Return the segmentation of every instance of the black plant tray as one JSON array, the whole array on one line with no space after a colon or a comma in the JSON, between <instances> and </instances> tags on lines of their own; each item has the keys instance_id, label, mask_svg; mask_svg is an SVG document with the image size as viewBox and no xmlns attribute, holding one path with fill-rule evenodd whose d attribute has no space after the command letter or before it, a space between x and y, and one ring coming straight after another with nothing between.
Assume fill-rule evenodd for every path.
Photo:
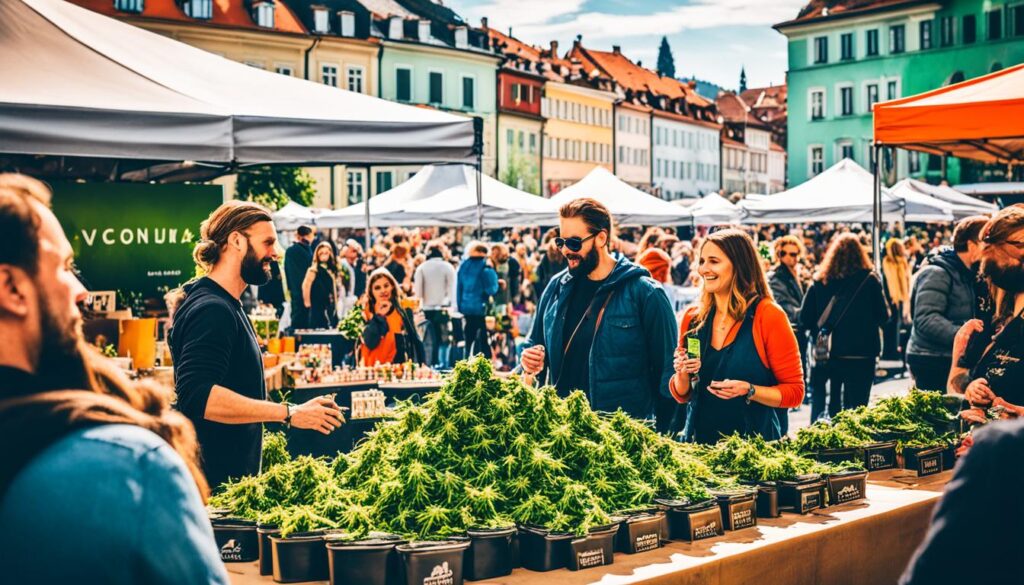
<instances>
[{"instance_id":1,"label":"black plant tray","mask_svg":"<svg viewBox=\"0 0 1024 585\"><path fill-rule=\"evenodd\" d=\"M757 525L757 489L713 493L721 511L724 529L730 531L752 527Z\"/></svg>"},{"instance_id":2,"label":"black plant tray","mask_svg":"<svg viewBox=\"0 0 1024 585\"><path fill-rule=\"evenodd\" d=\"M592 529L587 536L570 540L570 555L566 565L569 570L574 571L613 564L614 560L614 547L615 537L619 529L618 524L607 527Z\"/></svg>"},{"instance_id":3,"label":"black plant tray","mask_svg":"<svg viewBox=\"0 0 1024 585\"><path fill-rule=\"evenodd\" d=\"M685 501L657 500L658 503L668 506L669 533L671 540L694 541L710 538L724 534L724 528L722 519L721 510L715 499L709 499L701 502L691 503Z\"/></svg>"},{"instance_id":4,"label":"black plant tray","mask_svg":"<svg viewBox=\"0 0 1024 585\"><path fill-rule=\"evenodd\" d=\"M864 463L866 471L874 471L895 468L897 465L896 443L891 441L868 445L864 447Z\"/></svg>"},{"instance_id":5,"label":"black plant tray","mask_svg":"<svg viewBox=\"0 0 1024 585\"><path fill-rule=\"evenodd\" d=\"M776 482L778 491L778 501L780 510L803 514L826 506L825 494L826 482L818 475L809 475L791 481L781 480Z\"/></svg>"},{"instance_id":6,"label":"black plant tray","mask_svg":"<svg viewBox=\"0 0 1024 585\"><path fill-rule=\"evenodd\" d=\"M864 470L852 470L828 475L826 478L828 495L828 505L835 505L841 504L866 498L866 481L868 472Z\"/></svg>"},{"instance_id":7,"label":"black plant tray","mask_svg":"<svg viewBox=\"0 0 1024 585\"><path fill-rule=\"evenodd\" d=\"M215 538L223 562L250 562L259 559L259 544L256 523L252 521L224 517L211 519Z\"/></svg>"},{"instance_id":8,"label":"black plant tray","mask_svg":"<svg viewBox=\"0 0 1024 585\"><path fill-rule=\"evenodd\" d=\"M273 580L280 583L291 583L309 581L320 581L329 579L328 555L324 543L324 532L295 533L285 538L276 535L270 537L273 553Z\"/></svg>"}]
</instances>

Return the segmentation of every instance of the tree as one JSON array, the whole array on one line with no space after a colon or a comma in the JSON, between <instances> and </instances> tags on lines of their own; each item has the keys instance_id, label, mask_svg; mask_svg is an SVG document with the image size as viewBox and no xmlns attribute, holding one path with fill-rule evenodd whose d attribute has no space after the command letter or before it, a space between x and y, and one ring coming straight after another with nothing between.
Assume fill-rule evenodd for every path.
<instances>
[{"instance_id":1,"label":"tree","mask_svg":"<svg viewBox=\"0 0 1024 585\"><path fill-rule=\"evenodd\" d=\"M739 93L744 93L747 89L747 80L745 72L745 67L741 67L741 70L739 84Z\"/></svg>"},{"instance_id":2,"label":"tree","mask_svg":"<svg viewBox=\"0 0 1024 585\"><path fill-rule=\"evenodd\" d=\"M513 148L509 153L508 166L499 178L503 183L526 192L536 195L540 195L540 189L539 178L536 166L530 159L522 154L518 148Z\"/></svg>"},{"instance_id":3,"label":"tree","mask_svg":"<svg viewBox=\"0 0 1024 585\"><path fill-rule=\"evenodd\" d=\"M660 76L675 78L675 68L673 55L666 37L662 36L657 61L657 71Z\"/></svg>"},{"instance_id":4,"label":"tree","mask_svg":"<svg viewBox=\"0 0 1024 585\"><path fill-rule=\"evenodd\" d=\"M299 167L294 167L274 165L248 168L238 172L236 188L237 197L262 204L274 210L281 208L291 200L306 206L311 206L316 194L316 182L306 171Z\"/></svg>"}]
</instances>

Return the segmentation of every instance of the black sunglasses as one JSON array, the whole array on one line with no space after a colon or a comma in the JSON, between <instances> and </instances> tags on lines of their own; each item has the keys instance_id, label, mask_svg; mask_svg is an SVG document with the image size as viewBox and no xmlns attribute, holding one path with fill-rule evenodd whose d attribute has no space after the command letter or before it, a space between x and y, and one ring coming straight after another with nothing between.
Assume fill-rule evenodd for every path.
<instances>
[{"instance_id":1,"label":"black sunglasses","mask_svg":"<svg viewBox=\"0 0 1024 585\"><path fill-rule=\"evenodd\" d=\"M581 238L576 236L568 238L557 237L554 239L555 245L559 248L566 248L573 252L579 252L582 248L583 244L587 241L594 238L604 230L601 230L585 238Z\"/></svg>"}]
</instances>

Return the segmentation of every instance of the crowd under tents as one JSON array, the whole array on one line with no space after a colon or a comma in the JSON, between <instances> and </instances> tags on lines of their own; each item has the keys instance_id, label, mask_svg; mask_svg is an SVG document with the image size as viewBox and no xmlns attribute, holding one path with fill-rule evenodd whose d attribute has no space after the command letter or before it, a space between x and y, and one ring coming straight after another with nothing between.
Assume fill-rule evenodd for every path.
<instances>
[{"instance_id":1,"label":"crowd under tents","mask_svg":"<svg viewBox=\"0 0 1024 585\"><path fill-rule=\"evenodd\" d=\"M959 220L970 216L990 214L998 210L997 206L960 193L948 186L944 185L937 186L913 179L907 178L898 182L889 189L893 195L910 200L925 197L931 198L930 203L938 202L948 207L952 215L952 220ZM913 219L909 210L905 221L923 221L917 219Z\"/></svg>"},{"instance_id":2,"label":"crowd under tents","mask_svg":"<svg viewBox=\"0 0 1024 585\"><path fill-rule=\"evenodd\" d=\"M644 192L628 184L603 167L598 166L578 182L561 190L550 198L556 210L569 201L583 197L589 197L597 200L607 207L618 225L651 225L666 226L691 225L693 217L689 210Z\"/></svg>"},{"instance_id":3,"label":"crowd under tents","mask_svg":"<svg viewBox=\"0 0 1024 585\"><path fill-rule=\"evenodd\" d=\"M740 223L744 213L742 208L716 193L708 193L685 208L693 215L693 226L705 226ZM686 204L687 200L679 200L678 204Z\"/></svg>"},{"instance_id":4,"label":"crowd under tents","mask_svg":"<svg viewBox=\"0 0 1024 585\"><path fill-rule=\"evenodd\" d=\"M32 158L39 155L119 160L111 179L199 178L203 168L207 178L229 172L248 164L420 164L436 162L474 163L479 160L474 120L427 109L409 106L247 66L59 0L6 0L0 3L0 90L0 154Z\"/></svg>"}]
</instances>

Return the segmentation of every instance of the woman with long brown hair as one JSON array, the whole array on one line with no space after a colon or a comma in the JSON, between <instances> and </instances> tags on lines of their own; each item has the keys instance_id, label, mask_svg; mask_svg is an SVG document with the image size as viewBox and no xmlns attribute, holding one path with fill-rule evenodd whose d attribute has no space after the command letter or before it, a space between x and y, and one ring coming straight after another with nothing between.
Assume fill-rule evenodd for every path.
<instances>
[{"instance_id":1,"label":"woman with long brown hair","mask_svg":"<svg viewBox=\"0 0 1024 585\"><path fill-rule=\"evenodd\" d=\"M316 329L336 328L338 322L337 301L338 277L339 272L338 263L330 243L322 242L314 249L313 260L305 275L302 285L303 299L305 307L309 310L309 323L311 328Z\"/></svg>"},{"instance_id":2,"label":"woman with long brown hair","mask_svg":"<svg viewBox=\"0 0 1024 585\"><path fill-rule=\"evenodd\" d=\"M425 363L425 352L414 323L411 311L402 307L401 302L404 296L396 279L386 268L380 268L369 274L366 297L363 306L367 321L362 334L362 364L369 366L410 361L420 364Z\"/></svg>"},{"instance_id":3,"label":"woman with long brown hair","mask_svg":"<svg viewBox=\"0 0 1024 585\"><path fill-rule=\"evenodd\" d=\"M802 402L804 384L797 343L785 313L773 300L759 257L749 236L738 229L725 229L708 235L701 245L698 272L702 279L699 301L685 311L680 330L680 345L676 352L675 373L668 388L678 402L689 404L684 435L687 440L710 444L729 434L759 435L769 440L781 438L781 431L776 408L793 408Z\"/></svg>"},{"instance_id":4,"label":"woman with long brown hair","mask_svg":"<svg viewBox=\"0 0 1024 585\"><path fill-rule=\"evenodd\" d=\"M867 251L854 234L846 233L836 237L827 250L815 278L805 298L800 314L801 324L812 332L812 339L831 339L827 362L814 364L828 380L828 412L830 417L836 415L840 410L868 404L877 358L881 352L880 329L889 317L889 308ZM825 410L825 389L815 387L812 396L811 421L816 420Z\"/></svg>"}]
</instances>

